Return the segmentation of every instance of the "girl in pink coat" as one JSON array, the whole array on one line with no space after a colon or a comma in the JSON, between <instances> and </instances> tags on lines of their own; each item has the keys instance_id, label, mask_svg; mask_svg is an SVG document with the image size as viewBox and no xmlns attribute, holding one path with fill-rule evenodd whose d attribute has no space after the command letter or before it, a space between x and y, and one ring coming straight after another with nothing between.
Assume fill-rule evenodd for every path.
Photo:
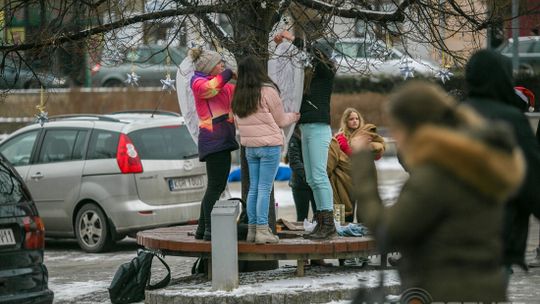
<instances>
[{"instance_id":1,"label":"girl in pink coat","mask_svg":"<svg viewBox=\"0 0 540 304\"><path fill-rule=\"evenodd\" d=\"M268 214L271 190L281 157L281 151L285 141L281 128L298 121L300 113L285 113L278 88L268 76L260 61L255 56L248 56L241 61L238 66L238 79L232 104L232 108L240 137L241 145L246 146L246 155L249 171L250 184L247 201L248 229L247 241L259 243L277 243L280 239L273 234L268 225Z\"/></svg>"}]
</instances>

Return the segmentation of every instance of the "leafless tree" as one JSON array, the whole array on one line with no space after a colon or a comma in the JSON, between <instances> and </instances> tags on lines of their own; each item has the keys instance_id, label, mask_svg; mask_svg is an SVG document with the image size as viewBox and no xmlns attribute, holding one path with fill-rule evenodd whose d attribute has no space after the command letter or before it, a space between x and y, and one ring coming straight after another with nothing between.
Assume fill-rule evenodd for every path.
<instances>
[{"instance_id":1,"label":"leafless tree","mask_svg":"<svg viewBox=\"0 0 540 304\"><path fill-rule=\"evenodd\" d=\"M330 0L326 1L312 0L141 0L0 0L1 21L0 25L1 51L0 69L4 71L5 65L14 62L20 67L29 68L34 72L47 71L69 76L74 87L83 84L90 68L88 62L101 60L102 54L114 55L138 44L158 41L164 45L202 41L209 47L228 50L237 58L253 53L266 61L271 51L271 33L288 28L309 42L320 37L339 37L363 35L382 40L387 44L398 44L406 53L421 46L426 54L436 59L446 56L451 64L462 64L472 49L484 46L486 29L511 19L508 15L511 0ZM523 14L538 11L538 7L526 7L527 0L522 0ZM452 44L455 40L461 41L460 47Z\"/></svg>"}]
</instances>

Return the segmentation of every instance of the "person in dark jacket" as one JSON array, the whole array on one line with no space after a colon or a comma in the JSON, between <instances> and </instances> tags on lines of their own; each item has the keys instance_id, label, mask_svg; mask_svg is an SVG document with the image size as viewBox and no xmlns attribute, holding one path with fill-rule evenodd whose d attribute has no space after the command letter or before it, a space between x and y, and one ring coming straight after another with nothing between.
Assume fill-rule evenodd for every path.
<instances>
[{"instance_id":1,"label":"person in dark jacket","mask_svg":"<svg viewBox=\"0 0 540 304\"><path fill-rule=\"evenodd\" d=\"M298 123L302 134L302 151L307 181L313 192L317 206L317 212L315 216L317 224L313 232L303 235L309 239L327 239L337 236L334 222L333 207L333 191L327 173L327 165L329 145L332 138L332 133L330 125L330 101L336 69L335 65L331 59L333 50L333 40L325 38L321 38L308 47L308 52L312 55L311 66L305 70L304 91L300 112L301 116ZM278 34L283 38L289 40L301 50L303 47L303 40L294 37L288 30Z\"/></svg>"},{"instance_id":2,"label":"person in dark jacket","mask_svg":"<svg viewBox=\"0 0 540 304\"><path fill-rule=\"evenodd\" d=\"M302 221L308 217L310 204L314 215L316 209L316 205L312 190L307 183L305 173L304 165L302 157L301 134L299 129L297 126L288 144L287 158L291 169L291 177L289 181L289 186L291 187L296 210L297 221Z\"/></svg>"},{"instance_id":3,"label":"person in dark jacket","mask_svg":"<svg viewBox=\"0 0 540 304\"><path fill-rule=\"evenodd\" d=\"M466 66L466 78L468 97L465 102L486 118L505 122L511 126L518 145L523 150L527 165L527 172L524 184L518 193L507 202L505 216L505 226L503 238L504 242L504 255L503 263L510 270L511 265L516 264L526 269L525 256L530 214L534 213L538 218L540 203L540 150L539 145L524 113L526 106L515 93L512 81L512 74L511 63L509 59L491 50L480 50L472 56Z\"/></svg>"},{"instance_id":4,"label":"person in dark jacket","mask_svg":"<svg viewBox=\"0 0 540 304\"><path fill-rule=\"evenodd\" d=\"M432 297L434 303L498 303L506 300L505 276L501 265L502 253L502 222L505 202L519 187L523 179L525 166L521 150L515 146L511 132L506 125L494 123L489 124L467 106L459 105L438 86L424 82L410 82L396 92L389 100L390 129L411 175L404 185L395 204L389 207L383 205L378 190L377 174L369 144L369 137L356 136L351 143L354 154L352 158L353 191L358 203L357 215L375 236L379 248L390 251L399 250L403 255L398 267L402 289L421 288Z\"/></svg>"}]
</instances>

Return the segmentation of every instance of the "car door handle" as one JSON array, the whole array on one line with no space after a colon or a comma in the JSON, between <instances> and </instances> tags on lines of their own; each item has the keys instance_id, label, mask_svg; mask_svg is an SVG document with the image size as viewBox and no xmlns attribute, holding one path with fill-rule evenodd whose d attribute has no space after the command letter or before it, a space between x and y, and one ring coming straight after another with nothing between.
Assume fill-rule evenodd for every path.
<instances>
[{"instance_id":1,"label":"car door handle","mask_svg":"<svg viewBox=\"0 0 540 304\"><path fill-rule=\"evenodd\" d=\"M35 174L31 176L31 178L37 180L42 178L45 176L40 172L39 172L35 173Z\"/></svg>"}]
</instances>

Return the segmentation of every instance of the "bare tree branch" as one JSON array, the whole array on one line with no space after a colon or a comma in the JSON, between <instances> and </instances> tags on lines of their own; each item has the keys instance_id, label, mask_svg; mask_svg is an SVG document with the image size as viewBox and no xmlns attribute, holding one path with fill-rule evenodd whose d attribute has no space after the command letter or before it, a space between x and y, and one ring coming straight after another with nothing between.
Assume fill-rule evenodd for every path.
<instances>
[{"instance_id":1,"label":"bare tree branch","mask_svg":"<svg viewBox=\"0 0 540 304\"><path fill-rule=\"evenodd\" d=\"M222 29L207 16L206 13L196 13L195 16L200 19L213 34L219 39L221 44L227 49L231 50L234 46L234 42L230 37L226 36ZM177 0L186 7L197 7L191 4L186 0Z\"/></svg>"},{"instance_id":2,"label":"bare tree branch","mask_svg":"<svg viewBox=\"0 0 540 304\"><path fill-rule=\"evenodd\" d=\"M400 3L395 11L389 12L371 10L352 8L339 8L338 6L315 0L293 0L297 3L324 13L329 13L333 15L348 18L357 18L371 21L388 22L400 22L404 20L403 10L412 4L416 2L416 0L404 0Z\"/></svg>"},{"instance_id":3,"label":"bare tree branch","mask_svg":"<svg viewBox=\"0 0 540 304\"><path fill-rule=\"evenodd\" d=\"M221 13L229 12L230 6L224 4L222 5L207 5L166 10L142 14L98 26L85 30L77 32L60 34L53 38L40 41L36 41L32 43L14 44L0 46L0 51L5 52L30 50L36 48L57 45L72 41L79 40L98 34L106 32L133 24L149 20L154 20L162 18L192 14Z\"/></svg>"}]
</instances>

